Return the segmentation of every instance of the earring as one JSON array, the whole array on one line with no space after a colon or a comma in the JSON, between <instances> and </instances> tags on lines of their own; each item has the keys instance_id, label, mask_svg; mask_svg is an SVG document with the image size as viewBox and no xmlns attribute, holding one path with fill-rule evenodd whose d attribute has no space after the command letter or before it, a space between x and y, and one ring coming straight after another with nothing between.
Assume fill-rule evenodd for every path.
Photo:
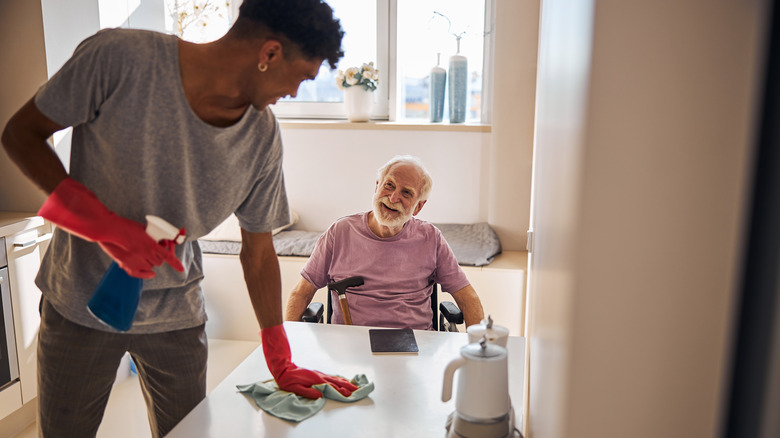
<instances>
[{"instance_id":1,"label":"earring","mask_svg":"<svg viewBox=\"0 0 780 438\"><path fill-rule=\"evenodd\" d=\"M258 69L260 72L264 72L268 69L268 65L266 64L258 64Z\"/></svg>"}]
</instances>

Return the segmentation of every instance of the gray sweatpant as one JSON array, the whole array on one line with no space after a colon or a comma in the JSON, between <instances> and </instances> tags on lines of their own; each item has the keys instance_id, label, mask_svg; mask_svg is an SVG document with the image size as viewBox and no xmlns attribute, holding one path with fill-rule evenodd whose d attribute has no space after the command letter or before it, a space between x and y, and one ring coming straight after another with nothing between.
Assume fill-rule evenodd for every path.
<instances>
[{"instance_id":1,"label":"gray sweatpant","mask_svg":"<svg viewBox=\"0 0 780 438\"><path fill-rule=\"evenodd\" d=\"M94 437L101 422L120 361L126 351L130 352L137 369L147 407L153 437L162 437L205 397L206 383L207 342L204 325L194 328L155 334L128 334L104 332L81 326L66 320L44 299L42 303L38 349L39 435L45 437Z\"/></svg>"}]
</instances>

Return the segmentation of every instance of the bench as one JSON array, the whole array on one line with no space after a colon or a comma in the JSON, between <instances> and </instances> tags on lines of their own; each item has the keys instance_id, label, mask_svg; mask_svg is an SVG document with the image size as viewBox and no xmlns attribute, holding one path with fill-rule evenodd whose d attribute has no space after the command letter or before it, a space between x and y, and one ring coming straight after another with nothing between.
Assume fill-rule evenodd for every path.
<instances>
[{"instance_id":1,"label":"bench","mask_svg":"<svg viewBox=\"0 0 780 438\"><path fill-rule=\"evenodd\" d=\"M467 277L479 295L486 313L491 315L496 323L507 327L512 335L519 335L523 333L527 255L526 251L501 251L497 236L487 224L434 224L439 228L455 254ZM223 234L213 239L206 239L199 241L203 254L205 279L202 284L209 320L206 333L212 338L256 341L258 326L247 293L242 270L238 257L241 241L225 240ZM286 230L274 234L274 244L278 254L282 283L282 305L284 310L290 292L300 279L300 272L305 264L321 232ZM313 301L327 302L326 292L324 288L317 291ZM439 291L439 302L452 300L448 293ZM465 331L465 327L459 326L459 331Z\"/></svg>"}]
</instances>

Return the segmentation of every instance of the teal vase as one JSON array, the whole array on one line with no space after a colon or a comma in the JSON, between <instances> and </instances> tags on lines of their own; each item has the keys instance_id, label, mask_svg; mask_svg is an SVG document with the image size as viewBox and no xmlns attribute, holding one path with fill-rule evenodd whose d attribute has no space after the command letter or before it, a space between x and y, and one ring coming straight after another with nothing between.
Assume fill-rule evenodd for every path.
<instances>
[{"instance_id":1,"label":"teal vase","mask_svg":"<svg viewBox=\"0 0 780 438\"><path fill-rule=\"evenodd\" d=\"M449 119L450 123L465 123L467 102L467 83L468 79L467 68L467 58L459 54L449 57Z\"/></svg>"},{"instance_id":2,"label":"teal vase","mask_svg":"<svg viewBox=\"0 0 780 438\"><path fill-rule=\"evenodd\" d=\"M437 122L441 122L443 118L446 87L446 70L439 66L440 54L437 54L437 65L432 69L430 77L430 121L435 123Z\"/></svg>"}]
</instances>

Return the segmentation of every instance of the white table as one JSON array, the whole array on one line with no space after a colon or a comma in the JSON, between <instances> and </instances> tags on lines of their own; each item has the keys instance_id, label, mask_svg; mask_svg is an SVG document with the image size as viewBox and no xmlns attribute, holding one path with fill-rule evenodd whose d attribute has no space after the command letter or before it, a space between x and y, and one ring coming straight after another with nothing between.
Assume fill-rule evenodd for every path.
<instances>
[{"instance_id":1,"label":"white table","mask_svg":"<svg viewBox=\"0 0 780 438\"><path fill-rule=\"evenodd\" d=\"M444 437L446 417L453 411L457 387L453 391L453 399L445 403L441 399L444 369L451 360L460 357L459 351L468 341L466 333L448 333L414 330L419 349L419 354L376 355L371 353L367 327L286 322L285 326L291 346L293 362L302 367L351 378L356 374L365 374L375 385L375 389L366 399L353 403L344 403L328 400L323 409L312 417L299 423L291 423L272 416L259 409L251 399L237 391L236 385L252 383L272 378L265 363L261 347L255 350L186 417L169 433L168 438L216 437L397 437ZM519 429L520 423L523 382L525 338L510 337L508 343L509 389Z\"/></svg>"}]
</instances>

